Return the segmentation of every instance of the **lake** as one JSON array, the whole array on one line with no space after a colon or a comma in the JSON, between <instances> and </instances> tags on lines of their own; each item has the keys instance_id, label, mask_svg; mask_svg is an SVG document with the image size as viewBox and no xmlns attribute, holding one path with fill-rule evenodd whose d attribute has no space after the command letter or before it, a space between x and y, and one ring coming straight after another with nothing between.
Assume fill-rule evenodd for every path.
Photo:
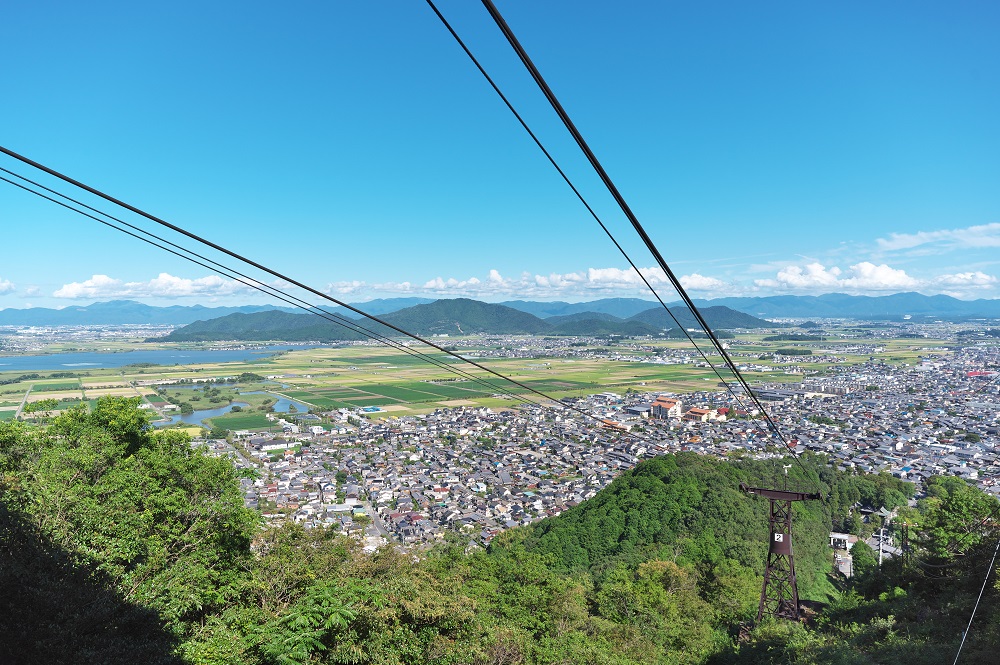
<instances>
[{"instance_id":1,"label":"lake","mask_svg":"<svg viewBox=\"0 0 1000 665\"><path fill-rule=\"evenodd\" d=\"M247 407L247 403L235 401L231 404L211 409L197 410L190 414L185 415L175 414L171 416L169 420L157 421L153 424L158 427L164 427L181 423L196 426L202 426L202 420L213 418L230 412L233 406ZM294 405L299 413L306 413L310 407L302 403L264 391L247 391L240 394L266 394L275 398L276 402L272 405L276 413L288 413L290 405ZM181 386L170 386L171 389L181 388ZM195 386L182 386L186 388L192 388Z\"/></svg>"},{"instance_id":2,"label":"lake","mask_svg":"<svg viewBox=\"0 0 1000 665\"><path fill-rule=\"evenodd\" d=\"M210 409L197 410L190 414L183 415L179 414L172 415L169 420L159 421L153 422L156 427L164 427L181 423L196 426L202 426L202 420L220 416L230 412L234 406L246 407L249 404L241 402L235 402L221 407Z\"/></svg>"},{"instance_id":3,"label":"lake","mask_svg":"<svg viewBox=\"0 0 1000 665\"><path fill-rule=\"evenodd\" d=\"M272 405L275 412L284 413L288 413L290 405L294 405L298 412L305 413L311 408L307 405L266 391L244 391L239 394L266 394L275 398L276 402Z\"/></svg>"},{"instance_id":4,"label":"lake","mask_svg":"<svg viewBox=\"0 0 1000 665\"><path fill-rule=\"evenodd\" d=\"M14 356L0 356L0 371L60 371L116 368L131 364L146 363L169 366L211 363L242 362L260 360L277 352L316 348L317 345L275 345L261 348L230 350L191 350L169 349L139 350L124 352L78 352L38 355Z\"/></svg>"}]
</instances>

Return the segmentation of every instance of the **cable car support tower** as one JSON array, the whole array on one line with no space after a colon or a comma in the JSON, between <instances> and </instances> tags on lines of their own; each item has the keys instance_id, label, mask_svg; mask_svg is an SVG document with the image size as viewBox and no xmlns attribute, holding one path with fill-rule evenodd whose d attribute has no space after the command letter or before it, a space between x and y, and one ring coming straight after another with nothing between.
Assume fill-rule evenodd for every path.
<instances>
[{"instance_id":1,"label":"cable car support tower","mask_svg":"<svg viewBox=\"0 0 1000 665\"><path fill-rule=\"evenodd\" d=\"M770 539L766 565L757 618L758 623L766 616L797 621L799 617L799 600L797 590L792 543L792 503L797 501L822 499L820 494L754 487L741 483L740 487L742 491L769 499L770 503Z\"/></svg>"}]
</instances>

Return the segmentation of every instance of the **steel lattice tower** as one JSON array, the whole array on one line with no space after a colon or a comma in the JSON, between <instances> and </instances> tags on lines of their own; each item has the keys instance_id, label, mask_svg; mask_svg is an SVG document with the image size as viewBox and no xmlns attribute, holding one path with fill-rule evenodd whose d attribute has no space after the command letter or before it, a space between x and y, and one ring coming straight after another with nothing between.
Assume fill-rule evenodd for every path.
<instances>
[{"instance_id":1,"label":"steel lattice tower","mask_svg":"<svg viewBox=\"0 0 1000 665\"><path fill-rule=\"evenodd\" d=\"M740 488L746 492L768 498L770 502L770 537L769 548L757 618L758 623L766 616L794 620L799 619L799 602L796 583L792 542L792 505L794 501L821 499L820 494L750 487L741 483Z\"/></svg>"}]
</instances>

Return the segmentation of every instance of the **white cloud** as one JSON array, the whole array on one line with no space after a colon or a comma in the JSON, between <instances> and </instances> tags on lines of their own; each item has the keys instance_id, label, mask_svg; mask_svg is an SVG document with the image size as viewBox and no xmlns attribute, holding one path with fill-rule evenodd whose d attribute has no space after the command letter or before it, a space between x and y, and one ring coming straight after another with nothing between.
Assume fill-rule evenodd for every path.
<instances>
[{"instance_id":1,"label":"white cloud","mask_svg":"<svg viewBox=\"0 0 1000 665\"><path fill-rule=\"evenodd\" d=\"M850 266L847 276L838 266L827 267L815 261L802 267L793 265L781 269L773 279L763 279L755 280L755 284L760 288L818 291L828 292L832 289L839 289L849 291L881 291L919 288L922 282L910 276L903 269L896 269L884 264L876 265L869 262L863 262Z\"/></svg>"},{"instance_id":2,"label":"white cloud","mask_svg":"<svg viewBox=\"0 0 1000 665\"><path fill-rule=\"evenodd\" d=\"M829 269L817 262L801 267L794 265L781 268L774 279L764 279L754 280L757 286L767 288L775 288L782 287L794 289L812 289L835 286L838 282L841 271L835 266Z\"/></svg>"},{"instance_id":3,"label":"white cloud","mask_svg":"<svg viewBox=\"0 0 1000 665\"><path fill-rule=\"evenodd\" d=\"M9 293L14 291L16 287L11 281L1 278L0 279L0 294L4 294Z\"/></svg>"},{"instance_id":4,"label":"white cloud","mask_svg":"<svg viewBox=\"0 0 1000 665\"><path fill-rule=\"evenodd\" d=\"M513 277L506 277L493 268L485 278L475 277L459 278L438 276L415 285L410 282L387 282L371 284L357 281L329 283L326 290L330 294L346 295L405 294L413 295L485 298L529 298L633 296L647 297L651 295L642 277L666 297L675 297L664 272L658 267L641 268L639 272L631 268L613 268L592 268L575 272L540 274L525 272ZM716 278L695 273L678 278L686 289L714 295L728 295L745 292L753 289L744 289Z\"/></svg>"},{"instance_id":5,"label":"white cloud","mask_svg":"<svg viewBox=\"0 0 1000 665\"><path fill-rule=\"evenodd\" d=\"M827 267L815 262L802 266L789 266L779 269L774 278L754 280L758 287L772 290L801 291L824 293L839 291L854 293L914 290L925 292L945 293L958 297L966 292L997 287L1000 283L997 277L978 271L939 275L922 279L911 276L901 269L893 268L886 264L876 265L870 262L860 262L850 266L846 273L836 266Z\"/></svg>"},{"instance_id":6,"label":"white cloud","mask_svg":"<svg viewBox=\"0 0 1000 665\"><path fill-rule=\"evenodd\" d=\"M934 283L939 285L951 287L982 288L989 288L997 285L998 281L997 277L978 271L970 272L941 275L934 279Z\"/></svg>"},{"instance_id":7,"label":"white cloud","mask_svg":"<svg viewBox=\"0 0 1000 665\"><path fill-rule=\"evenodd\" d=\"M248 290L247 286L239 282L212 275L195 279L180 278L164 272L147 282L128 282L103 275L94 275L88 280L66 284L53 293L53 297L70 299L89 298L136 297L163 298L206 297L225 296Z\"/></svg>"},{"instance_id":8,"label":"white cloud","mask_svg":"<svg viewBox=\"0 0 1000 665\"><path fill-rule=\"evenodd\" d=\"M704 276L697 273L691 273L693 274L681 276L679 280L684 288L691 291L704 291L721 292L727 290L730 286L721 280L711 277Z\"/></svg>"},{"instance_id":9,"label":"white cloud","mask_svg":"<svg viewBox=\"0 0 1000 665\"><path fill-rule=\"evenodd\" d=\"M891 233L888 238L878 238L877 242L880 249L888 251L906 250L929 244L935 244L947 249L972 248L985 248L1000 247L1000 223L990 223L988 224L971 226L966 228L931 231L923 231L911 234L903 233Z\"/></svg>"},{"instance_id":10,"label":"white cloud","mask_svg":"<svg viewBox=\"0 0 1000 665\"><path fill-rule=\"evenodd\" d=\"M842 280L843 284L855 290L893 290L918 288L921 284L918 280L908 275L904 270L892 268L885 264L875 265L869 262L863 262L850 266L852 277Z\"/></svg>"},{"instance_id":11,"label":"white cloud","mask_svg":"<svg viewBox=\"0 0 1000 665\"><path fill-rule=\"evenodd\" d=\"M354 280L355 281L344 281L331 283L327 285L326 292L331 295L351 295L365 290L367 286L366 282Z\"/></svg>"}]
</instances>

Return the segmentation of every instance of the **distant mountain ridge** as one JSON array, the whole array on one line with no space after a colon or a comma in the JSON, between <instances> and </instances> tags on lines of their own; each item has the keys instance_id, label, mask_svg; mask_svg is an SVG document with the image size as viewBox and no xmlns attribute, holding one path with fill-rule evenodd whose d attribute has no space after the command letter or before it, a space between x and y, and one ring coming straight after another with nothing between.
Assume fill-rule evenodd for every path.
<instances>
[{"instance_id":1,"label":"distant mountain ridge","mask_svg":"<svg viewBox=\"0 0 1000 665\"><path fill-rule=\"evenodd\" d=\"M906 316L930 318L991 318L1000 317L1000 299L980 299L967 301L944 295L927 296L919 293L908 292L881 296L862 296L832 293L816 296L777 296L742 298L733 297L716 299L706 302L715 305L722 305L760 317L821 318L850 318L880 320L900 319ZM703 301L696 301L700 306Z\"/></svg>"},{"instance_id":2,"label":"distant mountain ridge","mask_svg":"<svg viewBox=\"0 0 1000 665\"><path fill-rule=\"evenodd\" d=\"M782 324L775 324L725 306L702 306L697 309L713 329L752 329L766 327L782 327ZM670 307L670 314L662 307L657 306L634 315L628 320L642 322L663 329L677 327L670 315L671 313L680 325L687 329L700 329L699 325L692 314L683 306Z\"/></svg>"},{"instance_id":3,"label":"distant mountain ridge","mask_svg":"<svg viewBox=\"0 0 1000 665\"><path fill-rule=\"evenodd\" d=\"M665 322L658 319L653 311L643 312L626 321L610 315L592 314L568 315L547 321L525 312L501 305L459 298L418 305L380 316L386 323L418 335L513 334L534 334L576 336L637 336L658 335L675 326L661 310ZM210 320L195 322L172 332L164 341L214 341L233 340L256 341L274 340L297 341L350 341L364 338L360 333L309 314L298 314L279 311L249 313L236 313ZM706 310L706 319L713 328L775 328L775 324L721 307L713 307ZM398 336L399 332L381 324L365 322L364 327L380 335ZM689 320L693 328L693 318L685 319L679 312L678 319L686 326Z\"/></svg>"},{"instance_id":4,"label":"distant mountain ridge","mask_svg":"<svg viewBox=\"0 0 1000 665\"><path fill-rule=\"evenodd\" d=\"M62 309L45 308L9 309L0 310L0 325L23 325L36 326L59 325L119 325L128 324L181 325L212 317L218 317L236 313L251 313L281 309L271 305L251 305L235 307L206 307L201 305L185 306L152 306L129 300L117 300L82 306L69 306Z\"/></svg>"},{"instance_id":5,"label":"distant mountain ridge","mask_svg":"<svg viewBox=\"0 0 1000 665\"><path fill-rule=\"evenodd\" d=\"M883 320L898 320L907 316L921 318L1000 318L1000 300L984 299L965 301L944 295L928 296L917 293L901 293L883 296L857 296L842 294L807 296L728 297L709 300L695 299L699 308L722 306L760 318L849 318ZM86 305L73 305L60 309L48 308L0 309L0 325L112 325L129 324L184 325L236 313L246 314L265 311L295 312L300 310L270 305L249 305L237 307L208 307L200 305L158 307L127 300L117 300ZM558 323L586 320L627 320L659 306L655 301L636 298L609 298L580 303L521 301L508 301L498 304L545 319L563 317ZM378 299L352 305L373 315L381 316L415 306L435 302L430 298L405 297ZM332 306L326 308L353 319L361 316L343 308ZM680 302L670 302L671 309L680 306Z\"/></svg>"},{"instance_id":6,"label":"distant mountain ridge","mask_svg":"<svg viewBox=\"0 0 1000 665\"><path fill-rule=\"evenodd\" d=\"M609 314L620 319L626 319L659 304L656 301L636 298L607 298L594 301L578 303L571 303L559 301L547 302L525 301L507 301L500 304L533 314L541 318L548 318L554 316L564 316L590 312L601 314Z\"/></svg>"},{"instance_id":7,"label":"distant mountain ridge","mask_svg":"<svg viewBox=\"0 0 1000 665\"><path fill-rule=\"evenodd\" d=\"M86 305L73 305L60 309L50 308L0 309L0 325L14 326L18 325L37 326L60 325L118 325L139 324L162 325L183 325L237 313L245 314L268 311L301 312L298 308L263 305L228 306L210 307L199 305L152 306L130 300L114 300ZM379 315L434 301L428 298L407 297L379 299L357 304L358 308L375 315ZM353 318L361 318L358 314L337 306L324 308L335 310L341 315Z\"/></svg>"}]
</instances>

